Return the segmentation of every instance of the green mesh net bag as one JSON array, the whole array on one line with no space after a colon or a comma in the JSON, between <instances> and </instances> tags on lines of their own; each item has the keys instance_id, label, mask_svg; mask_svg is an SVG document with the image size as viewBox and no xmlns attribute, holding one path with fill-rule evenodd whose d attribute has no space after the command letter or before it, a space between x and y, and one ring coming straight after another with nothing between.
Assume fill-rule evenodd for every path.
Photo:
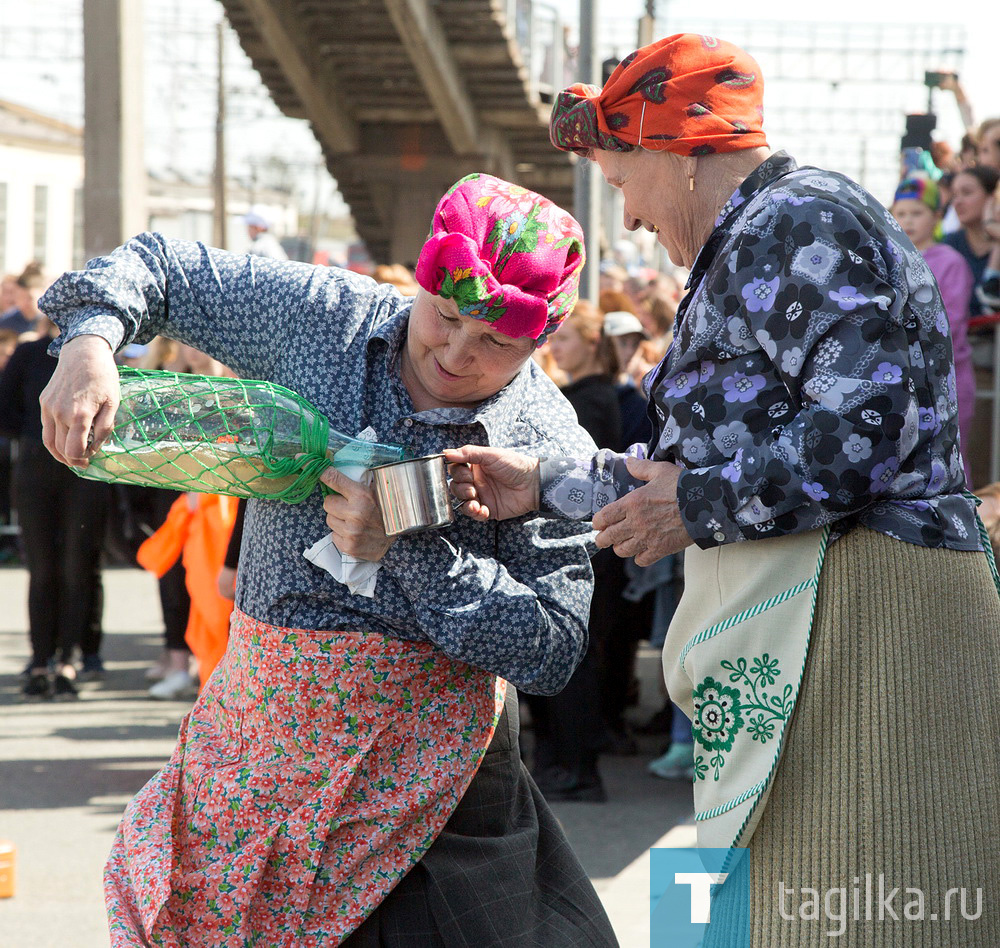
<instances>
[{"instance_id":1,"label":"green mesh net bag","mask_svg":"<svg viewBox=\"0 0 1000 948\"><path fill-rule=\"evenodd\" d=\"M333 430L324 416L304 398L275 383L124 368L120 370L121 401L110 437L91 458L88 468L73 470L90 479L299 503L311 493L328 466L368 468L407 457L404 447L360 440Z\"/></svg>"}]
</instances>

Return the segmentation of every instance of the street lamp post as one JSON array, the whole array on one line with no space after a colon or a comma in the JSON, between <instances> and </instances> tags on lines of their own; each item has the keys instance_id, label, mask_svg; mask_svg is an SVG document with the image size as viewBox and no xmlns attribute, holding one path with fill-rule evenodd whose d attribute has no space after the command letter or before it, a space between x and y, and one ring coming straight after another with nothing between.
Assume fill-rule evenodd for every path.
<instances>
[{"instance_id":1,"label":"street lamp post","mask_svg":"<svg viewBox=\"0 0 1000 948\"><path fill-rule=\"evenodd\" d=\"M216 34L217 74L217 92L215 130L215 159L213 175L213 241L215 246L223 249L227 248L227 213L225 135L226 112L225 69L225 21L220 20L217 25Z\"/></svg>"},{"instance_id":2,"label":"street lamp post","mask_svg":"<svg viewBox=\"0 0 1000 948\"><path fill-rule=\"evenodd\" d=\"M653 39L655 19L655 0L646 0L645 9L645 14L640 18L638 29L638 47L643 47L652 43Z\"/></svg>"}]
</instances>

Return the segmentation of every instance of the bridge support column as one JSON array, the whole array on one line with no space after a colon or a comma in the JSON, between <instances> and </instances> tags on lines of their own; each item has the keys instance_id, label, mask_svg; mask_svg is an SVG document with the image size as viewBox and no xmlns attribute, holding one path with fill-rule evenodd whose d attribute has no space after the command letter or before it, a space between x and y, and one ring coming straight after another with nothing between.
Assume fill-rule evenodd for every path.
<instances>
[{"instance_id":1,"label":"bridge support column","mask_svg":"<svg viewBox=\"0 0 1000 948\"><path fill-rule=\"evenodd\" d=\"M423 182L400 188L397 194L394 210L390 246L393 262L402 263L411 268L415 266L419 252L428 234L434 211L438 201L450 185L437 186L436 180L433 186Z\"/></svg>"},{"instance_id":2,"label":"bridge support column","mask_svg":"<svg viewBox=\"0 0 1000 948\"><path fill-rule=\"evenodd\" d=\"M83 5L85 121L84 138L84 251L87 258L105 254L148 226L146 207L146 175L143 150L142 75L141 63L142 35L142 5L129 0L85 0Z\"/></svg>"}]
</instances>

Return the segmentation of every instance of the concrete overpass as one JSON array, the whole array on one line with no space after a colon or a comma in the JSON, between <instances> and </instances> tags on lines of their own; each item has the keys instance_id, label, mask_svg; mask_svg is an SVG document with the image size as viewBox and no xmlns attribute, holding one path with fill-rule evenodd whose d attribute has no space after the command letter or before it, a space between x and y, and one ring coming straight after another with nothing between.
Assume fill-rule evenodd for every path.
<instances>
[{"instance_id":1,"label":"concrete overpass","mask_svg":"<svg viewBox=\"0 0 1000 948\"><path fill-rule=\"evenodd\" d=\"M358 232L377 261L414 263L438 198L459 177L474 170L492 173L539 191L564 207L572 208L573 170L570 158L550 146L547 129L552 90L562 82L562 28L552 8L532 0L221 0L230 21L253 64L283 113L308 120L323 150L326 162L353 214Z\"/></svg>"}]
</instances>

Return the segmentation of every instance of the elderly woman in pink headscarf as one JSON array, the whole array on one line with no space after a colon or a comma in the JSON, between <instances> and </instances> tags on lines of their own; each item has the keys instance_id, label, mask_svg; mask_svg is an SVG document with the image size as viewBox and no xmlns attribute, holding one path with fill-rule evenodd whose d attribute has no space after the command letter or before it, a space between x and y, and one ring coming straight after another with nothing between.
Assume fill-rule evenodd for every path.
<instances>
[{"instance_id":1,"label":"elderly woman in pink headscarf","mask_svg":"<svg viewBox=\"0 0 1000 948\"><path fill-rule=\"evenodd\" d=\"M387 538L370 488L331 468L323 478L336 493L292 504L249 501L229 649L184 722L174 757L129 804L105 872L112 945L484 945L609 946L616 941L593 888L518 759L516 688L548 695L562 689L585 651L592 578L586 524L552 526L538 516L500 525L461 520L446 531ZM112 351L157 333L189 343L223 361L242 377L267 379L294 389L320 408L336 428L406 445L419 456L456 444L505 445L539 456L593 451L593 443L530 355L573 307L585 251L578 223L543 197L487 175L469 175L440 201L415 273L421 288L415 299L344 270L237 255L148 233L56 282L45 309L61 327L59 366L42 402L46 444L59 459L80 466L106 434L119 396ZM341 554L370 561L363 589L342 583Z\"/></svg>"}]
</instances>

